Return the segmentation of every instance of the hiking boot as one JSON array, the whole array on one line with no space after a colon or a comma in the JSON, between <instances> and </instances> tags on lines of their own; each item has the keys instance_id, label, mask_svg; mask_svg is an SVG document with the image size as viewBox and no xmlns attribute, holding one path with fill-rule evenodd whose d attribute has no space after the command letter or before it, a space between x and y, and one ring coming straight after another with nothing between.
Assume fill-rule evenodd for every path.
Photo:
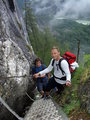
<instances>
[{"instance_id":1,"label":"hiking boot","mask_svg":"<svg viewBox=\"0 0 90 120\"><path fill-rule=\"evenodd\" d=\"M44 98L44 96L43 94L41 98Z\"/></svg>"},{"instance_id":2,"label":"hiking boot","mask_svg":"<svg viewBox=\"0 0 90 120\"><path fill-rule=\"evenodd\" d=\"M51 98L50 95L46 95L45 98L46 99L50 99Z\"/></svg>"}]
</instances>

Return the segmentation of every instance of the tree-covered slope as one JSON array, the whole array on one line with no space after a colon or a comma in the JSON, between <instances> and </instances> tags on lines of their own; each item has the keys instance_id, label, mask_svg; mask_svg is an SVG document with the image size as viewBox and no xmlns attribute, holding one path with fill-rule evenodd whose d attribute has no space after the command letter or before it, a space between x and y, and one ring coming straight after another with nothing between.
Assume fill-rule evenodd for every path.
<instances>
[{"instance_id":1,"label":"tree-covered slope","mask_svg":"<svg viewBox=\"0 0 90 120\"><path fill-rule=\"evenodd\" d=\"M90 53L90 26L87 26L83 25L71 20L59 20L58 19L57 24L54 25L52 29L53 33L53 34L58 40L59 41L63 43L63 44L65 43L69 44L69 45L71 49L72 50L76 51L77 47L77 43L79 39L80 40L80 44L81 54L84 52L86 53Z\"/></svg>"}]
</instances>

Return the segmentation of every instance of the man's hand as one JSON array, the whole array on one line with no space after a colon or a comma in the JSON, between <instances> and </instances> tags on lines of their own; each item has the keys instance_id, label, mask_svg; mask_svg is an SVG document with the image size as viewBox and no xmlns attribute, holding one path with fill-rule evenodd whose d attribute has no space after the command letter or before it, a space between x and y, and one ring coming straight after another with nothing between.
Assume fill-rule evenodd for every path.
<instances>
[{"instance_id":1,"label":"man's hand","mask_svg":"<svg viewBox=\"0 0 90 120\"><path fill-rule=\"evenodd\" d=\"M41 74L37 73L33 75L34 78L38 78L40 75Z\"/></svg>"},{"instance_id":2,"label":"man's hand","mask_svg":"<svg viewBox=\"0 0 90 120\"><path fill-rule=\"evenodd\" d=\"M44 74L39 77L43 78L45 77L45 74Z\"/></svg>"},{"instance_id":3,"label":"man's hand","mask_svg":"<svg viewBox=\"0 0 90 120\"><path fill-rule=\"evenodd\" d=\"M66 81L66 86L71 86L71 82L70 81Z\"/></svg>"},{"instance_id":4,"label":"man's hand","mask_svg":"<svg viewBox=\"0 0 90 120\"><path fill-rule=\"evenodd\" d=\"M44 78L45 76L45 74L41 75L39 74L41 73L37 73L33 75L34 78L38 78L39 77Z\"/></svg>"}]
</instances>

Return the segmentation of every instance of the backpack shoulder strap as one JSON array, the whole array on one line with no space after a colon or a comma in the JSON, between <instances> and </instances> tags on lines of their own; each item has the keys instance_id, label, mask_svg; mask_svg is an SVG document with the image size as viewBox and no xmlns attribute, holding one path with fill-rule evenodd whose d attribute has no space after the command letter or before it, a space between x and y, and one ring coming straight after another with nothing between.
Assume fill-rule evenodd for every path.
<instances>
[{"instance_id":1,"label":"backpack shoulder strap","mask_svg":"<svg viewBox=\"0 0 90 120\"><path fill-rule=\"evenodd\" d=\"M45 65L43 63L42 65L42 70L44 70L45 69Z\"/></svg>"},{"instance_id":2,"label":"backpack shoulder strap","mask_svg":"<svg viewBox=\"0 0 90 120\"><path fill-rule=\"evenodd\" d=\"M59 68L62 72L63 76L65 72L62 70L61 65L61 61L66 60L65 58L61 58L59 61Z\"/></svg>"},{"instance_id":3,"label":"backpack shoulder strap","mask_svg":"<svg viewBox=\"0 0 90 120\"><path fill-rule=\"evenodd\" d=\"M55 59L53 59L52 62L52 66L54 66Z\"/></svg>"}]
</instances>

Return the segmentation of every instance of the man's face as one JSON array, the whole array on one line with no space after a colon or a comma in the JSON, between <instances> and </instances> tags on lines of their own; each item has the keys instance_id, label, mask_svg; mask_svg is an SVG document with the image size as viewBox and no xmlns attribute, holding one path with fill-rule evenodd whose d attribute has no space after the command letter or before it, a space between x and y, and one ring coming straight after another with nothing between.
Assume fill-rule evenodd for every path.
<instances>
[{"instance_id":1,"label":"man's face","mask_svg":"<svg viewBox=\"0 0 90 120\"><path fill-rule=\"evenodd\" d=\"M37 61L36 64L37 67L40 67L41 65L41 61Z\"/></svg>"},{"instance_id":2,"label":"man's face","mask_svg":"<svg viewBox=\"0 0 90 120\"><path fill-rule=\"evenodd\" d=\"M51 54L52 58L57 60L60 56L60 52L56 49L52 49L51 52Z\"/></svg>"}]
</instances>

